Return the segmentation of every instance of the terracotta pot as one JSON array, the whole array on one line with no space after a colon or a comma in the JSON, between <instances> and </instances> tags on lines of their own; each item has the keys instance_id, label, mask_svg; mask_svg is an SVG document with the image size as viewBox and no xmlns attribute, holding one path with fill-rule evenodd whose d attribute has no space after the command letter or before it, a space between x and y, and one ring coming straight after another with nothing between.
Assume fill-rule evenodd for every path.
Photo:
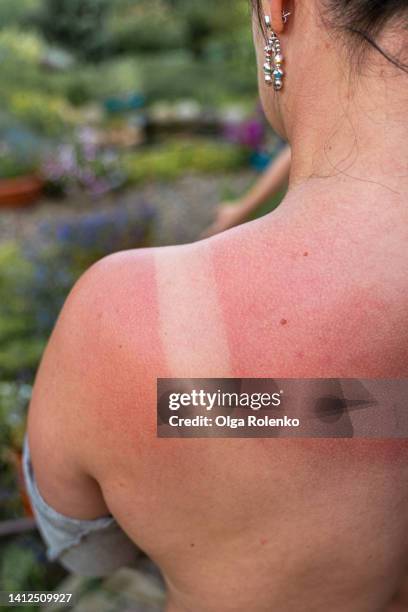
<instances>
[{"instance_id":1,"label":"terracotta pot","mask_svg":"<svg viewBox=\"0 0 408 612\"><path fill-rule=\"evenodd\" d=\"M0 208L4 207L15 208L27 206L36 202L41 197L44 186L44 181L40 178L34 175L28 175L10 179L0 179Z\"/></svg>"}]
</instances>

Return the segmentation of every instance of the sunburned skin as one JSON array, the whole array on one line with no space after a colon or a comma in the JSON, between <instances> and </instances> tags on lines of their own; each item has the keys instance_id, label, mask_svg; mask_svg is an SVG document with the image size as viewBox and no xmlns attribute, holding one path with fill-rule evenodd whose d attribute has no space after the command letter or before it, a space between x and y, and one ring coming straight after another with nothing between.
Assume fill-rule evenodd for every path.
<instances>
[{"instance_id":1,"label":"sunburned skin","mask_svg":"<svg viewBox=\"0 0 408 612\"><path fill-rule=\"evenodd\" d=\"M400 594L408 565L408 442L392 440L160 439L156 437L156 378L161 377L384 377L407 377L408 294L403 271L406 262L407 212L399 201L370 201L370 215L365 202L356 202L345 192L341 203L328 203L317 188L316 199L301 204L290 196L275 213L220 236L192 245L121 253L98 263L81 281L68 302L43 361L30 412L30 436L39 487L47 501L59 511L78 518L94 518L110 511L135 543L155 560L165 575L169 594L167 612L401 612L408 609ZM99 484L103 498L90 494L90 483L73 477L67 455ZM52 455L55 470L46 470ZM49 417L49 406L54 406L54 420ZM90 500L85 513L83 498Z\"/></svg>"}]
</instances>

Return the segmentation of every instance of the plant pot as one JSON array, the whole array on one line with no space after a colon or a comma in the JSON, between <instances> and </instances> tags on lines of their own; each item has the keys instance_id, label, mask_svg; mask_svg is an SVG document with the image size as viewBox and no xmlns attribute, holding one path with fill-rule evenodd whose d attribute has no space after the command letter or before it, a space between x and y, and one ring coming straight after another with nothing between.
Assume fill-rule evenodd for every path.
<instances>
[{"instance_id":1,"label":"plant pot","mask_svg":"<svg viewBox=\"0 0 408 612\"><path fill-rule=\"evenodd\" d=\"M18 208L30 205L36 202L41 197L44 186L44 181L36 175L28 175L10 179L0 179L0 208Z\"/></svg>"}]
</instances>

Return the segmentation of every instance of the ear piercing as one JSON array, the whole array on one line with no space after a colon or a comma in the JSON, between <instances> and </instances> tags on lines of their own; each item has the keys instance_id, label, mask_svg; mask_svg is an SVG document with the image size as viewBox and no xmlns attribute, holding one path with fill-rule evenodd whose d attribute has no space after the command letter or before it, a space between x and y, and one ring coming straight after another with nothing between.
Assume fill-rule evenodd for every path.
<instances>
[{"instance_id":1,"label":"ear piercing","mask_svg":"<svg viewBox=\"0 0 408 612\"><path fill-rule=\"evenodd\" d=\"M265 23L266 27L269 32L267 45L265 47L265 55L264 72L265 82L269 87L273 84L275 91L281 90L283 86L283 79L284 73L282 67L283 58L280 41L276 34L272 29L271 17L267 15L265 18ZM282 11L283 23L287 23L290 12Z\"/></svg>"},{"instance_id":2,"label":"ear piercing","mask_svg":"<svg viewBox=\"0 0 408 612\"><path fill-rule=\"evenodd\" d=\"M286 24L290 15L291 15L291 12L285 11L283 11L282 14L284 24Z\"/></svg>"}]
</instances>

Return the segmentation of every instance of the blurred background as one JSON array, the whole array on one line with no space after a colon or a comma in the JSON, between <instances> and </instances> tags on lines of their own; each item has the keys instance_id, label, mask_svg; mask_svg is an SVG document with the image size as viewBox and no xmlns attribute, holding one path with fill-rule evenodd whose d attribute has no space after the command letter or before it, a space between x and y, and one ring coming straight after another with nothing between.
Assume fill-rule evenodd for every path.
<instances>
[{"instance_id":1,"label":"blurred background","mask_svg":"<svg viewBox=\"0 0 408 612\"><path fill-rule=\"evenodd\" d=\"M21 482L21 449L27 408L35 373L44 347L66 295L79 275L96 260L117 250L195 241L212 220L218 203L239 197L278 153L282 144L267 126L259 106L248 0L63 0L0 0L0 591L55 589L64 580L74 580L46 561L43 547L34 527ZM143 602L114 603L115 581L101 596L102 582L77 579L69 586L83 593L81 609L98 609L159 610L161 604L147 601L159 583L142 584ZM282 192L257 213L262 214L278 205ZM119 575L116 594L126 591L126 576Z\"/></svg>"}]
</instances>

